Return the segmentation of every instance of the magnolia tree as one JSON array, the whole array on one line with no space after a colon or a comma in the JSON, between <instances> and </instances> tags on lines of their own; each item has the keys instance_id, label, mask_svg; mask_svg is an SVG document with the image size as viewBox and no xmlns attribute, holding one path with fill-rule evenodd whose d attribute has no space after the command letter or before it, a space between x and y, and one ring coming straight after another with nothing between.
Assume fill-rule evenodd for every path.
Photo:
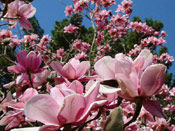
<instances>
[{"instance_id":1,"label":"magnolia tree","mask_svg":"<svg viewBox=\"0 0 175 131\"><path fill-rule=\"evenodd\" d=\"M73 0L72 5L67 5L65 9L65 15L70 16L78 14L88 18L92 25L91 35L89 33L90 41L86 41L82 39L81 27L71 24L64 27L64 38L69 45L69 49L58 48L60 49L52 48L55 43L48 35L40 36L36 34L25 35L21 38L11 32L11 28L15 28L18 22L24 30L34 30L28 19L34 16L36 9L31 5L31 1L9 0L1 0L2 4L2 10L1 19L4 23L1 25L8 25L8 30L4 29L0 31L1 65L1 86L1 101L0 105L1 115L0 120L1 130L24 131L94 131L175 131L175 110L174 101L175 89L163 83L169 66L170 66L173 59L168 53L156 54L156 49L158 46L162 47L166 42L165 38L167 35L165 31L158 31L144 23L136 21L131 23L130 16L132 12L132 0L124 0L117 6L115 0ZM127 39L126 35L132 31L143 36L130 50L125 42ZM109 10L111 6L117 7L115 11ZM68 39L67 35L73 35L75 39ZM115 50L116 46L121 46L121 51Z\"/></svg>"}]
</instances>

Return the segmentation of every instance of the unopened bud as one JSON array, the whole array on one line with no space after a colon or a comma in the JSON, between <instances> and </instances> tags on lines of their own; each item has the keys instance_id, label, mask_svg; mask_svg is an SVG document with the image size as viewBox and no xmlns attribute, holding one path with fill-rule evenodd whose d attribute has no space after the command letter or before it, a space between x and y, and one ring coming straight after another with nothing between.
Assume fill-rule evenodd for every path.
<instances>
[{"instance_id":1,"label":"unopened bud","mask_svg":"<svg viewBox=\"0 0 175 131\"><path fill-rule=\"evenodd\" d=\"M105 123L104 127L104 131L124 131L123 126L124 126L123 119L123 111L121 107L118 107L114 109L114 110L110 115Z\"/></svg>"}]
</instances>

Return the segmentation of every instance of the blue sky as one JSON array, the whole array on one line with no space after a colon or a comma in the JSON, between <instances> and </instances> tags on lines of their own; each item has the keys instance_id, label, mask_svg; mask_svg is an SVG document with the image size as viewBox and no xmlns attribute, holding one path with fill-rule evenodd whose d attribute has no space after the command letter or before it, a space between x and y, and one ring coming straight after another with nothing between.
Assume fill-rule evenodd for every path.
<instances>
[{"instance_id":1,"label":"blue sky","mask_svg":"<svg viewBox=\"0 0 175 131\"><path fill-rule=\"evenodd\" d=\"M134 3L133 4L134 6L132 16L139 16L143 19L148 18L152 18L155 20L159 20L163 22L164 24L164 30L166 30L168 37L166 38L167 42L166 46L169 48L169 54L175 57L175 45L174 47L175 41L175 10L174 6L175 4L175 0L133 0ZM65 16L64 12L65 6L59 2L61 1L59 0L50 0L50 2L47 1L49 0L36 0L32 3L37 9L37 11L36 16L40 23L41 27L45 30L45 34L49 34L51 35L50 31L53 29L54 29L54 25L56 20L61 20L66 17ZM175 64L174 63L169 71L175 73L175 67L174 69ZM70 5L72 0L62 0L63 2ZM122 1L120 0L116 0L117 3L119 3ZM87 20L83 23L87 24Z\"/></svg>"}]
</instances>

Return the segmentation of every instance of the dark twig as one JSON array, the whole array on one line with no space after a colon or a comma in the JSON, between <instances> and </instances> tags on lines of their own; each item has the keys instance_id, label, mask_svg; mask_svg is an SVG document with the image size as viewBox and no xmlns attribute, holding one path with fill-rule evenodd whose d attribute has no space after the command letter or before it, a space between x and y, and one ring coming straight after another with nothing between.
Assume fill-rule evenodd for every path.
<instances>
[{"instance_id":1,"label":"dark twig","mask_svg":"<svg viewBox=\"0 0 175 131\"><path fill-rule=\"evenodd\" d=\"M29 79L30 83L32 88L34 88L31 77L31 75L30 71L27 72Z\"/></svg>"},{"instance_id":2,"label":"dark twig","mask_svg":"<svg viewBox=\"0 0 175 131\"><path fill-rule=\"evenodd\" d=\"M119 97L118 96L118 101L116 107L120 106L120 105L122 102L123 98Z\"/></svg>"},{"instance_id":3,"label":"dark twig","mask_svg":"<svg viewBox=\"0 0 175 131\"><path fill-rule=\"evenodd\" d=\"M128 122L124 125L124 128L128 126L130 124L136 120L140 113L142 106L142 99L138 98L136 101L136 108L133 118Z\"/></svg>"}]
</instances>

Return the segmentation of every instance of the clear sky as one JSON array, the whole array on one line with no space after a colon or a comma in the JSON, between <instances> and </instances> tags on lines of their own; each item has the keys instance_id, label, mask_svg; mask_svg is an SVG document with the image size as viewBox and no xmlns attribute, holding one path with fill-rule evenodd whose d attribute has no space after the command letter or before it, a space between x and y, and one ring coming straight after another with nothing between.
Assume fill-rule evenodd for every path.
<instances>
[{"instance_id":1,"label":"clear sky","mask_svg":"<svg viewBox=\"0 0 175 131\"><path fill-rule=\"evenodd\" d=\"M134 3L133 4L134 6L132 16L138 16L142 18L143 19L148 18L152 18L155 20L159 20L163 22L164 24L164 30L166 30L168 37L166 38L167 42L166 46L168 47L170 55L175 56L175 9L174 4L175 6L175 0L133 0ZM54 25L56 20L61 20L66 17L65 16L64 12L65 6L62 4L61 4L60 0L34 0L34 2L32 3L37 9L37 11L36 16L40 23L41 27L45 30L45 34L49 34L51 35L50 31L53 29L54 29ZM171 72L175 73L175 64L173 64L170 70L170 72ZM70 5L72 0L62 0L63 2ZM116 0L117 3L119 3L122 1L120 0ZM86 20L84 23L84 24L88 24Z\"/></svg>"}]
</instances>

